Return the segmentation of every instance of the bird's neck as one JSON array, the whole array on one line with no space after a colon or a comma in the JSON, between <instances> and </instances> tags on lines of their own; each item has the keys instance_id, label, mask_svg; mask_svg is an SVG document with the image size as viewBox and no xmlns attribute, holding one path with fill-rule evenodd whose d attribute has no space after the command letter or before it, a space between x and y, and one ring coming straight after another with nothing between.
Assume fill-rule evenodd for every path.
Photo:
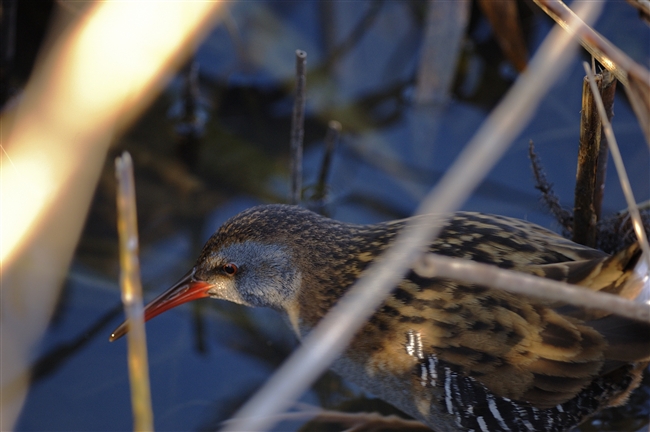
<instances>
[{"instance_id":1,"label":"bird's neck","mask_svg":"<svg viewBox=\"0 0 650 432\"><path fill-rule=\"evenodd\" d=\"M399 228L399 224L386 224L362 226L337 223L331 226L320 242L309 244L300 254L302 274L301 288L295 302L285 309L293 327L300 336L310 331L350 288L368 266L385 248L390 242Z\"/></svg>"}]
</instances>

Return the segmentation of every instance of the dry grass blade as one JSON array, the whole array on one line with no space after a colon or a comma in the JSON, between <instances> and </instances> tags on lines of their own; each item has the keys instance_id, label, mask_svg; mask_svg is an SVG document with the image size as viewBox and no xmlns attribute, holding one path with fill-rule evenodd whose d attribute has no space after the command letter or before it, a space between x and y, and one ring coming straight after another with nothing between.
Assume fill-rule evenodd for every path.
<instances>
[{"instance_id":1,"label":"dry grass blade","mask_svg":"<svg viewBox=\"0 0 650 432\"><path fill-rule=\"evenodd\" d=\"M140 275L136 206L132 161L130 156L126 151L121 158L116 159L116 175L118 183L117 196L119 246L120 254L120 282L125 312L129 328L127 336L128 346L128 360L134 427L136 431L153 431L153 417L151 404L146 341L146 336L144 326L144 313Z\"/></svg>"},{"instance_id":2,"label":"dry grass blade","mask_svg":"<svg viewBox=\"0 0 650 432\"><path fill-rule=\"evenodd\" d=\"M588 25L581 21L572 10L567 7L561 0L534 0L536 4L562 27L568 30L569 26L569 20L579 20L573 31L579 39L584 48L619 80L623 85L628 86L628 76L634 77L639 81L645 84L646 87L650 86L650 71L641 65L635 62L622 51Z\"/></svg>"},{"instance_id":3,"label":"dry grass blade","mask_svg":"<svg viewBox=\"0 0 650 432\"><path fill-rule=\"evenodd\" d=\"M635 62L631 58L586 24L582 23L577 29L577 36L585 49L620 81L624 86L638 120L642 128L648 144L650 147L650 70ZM561 0L534 0L537 5L560 25L566 28L568 18L575 19L575 15Z\"/></svg>"},{"instance_id":4,"label":"dry grass blade","mask_svg":"<svg viewBox=\"0 0 650 432\"><path fill-rule=\"evenodd\" d=\"M443 219L416 226L408 226L400 233L392 246L374 263L369 267L365 274L323 319L317 327L303 340L303 344L270 379L265 386L236 413L234 420L225 430L262 430L273 423L272 416L288 407L331 363L345 348L353 336L415 261L426 244L439 233ZM567 33L556 27L544 42L525 72L482 126L434 190L422 202L416 214L446 214L458 209L471 192L491 169L532 116L540 100L569 62L574 32ZM593 18L603 5L597 2L586 2L578 4L584 15ZM572 21L572 25L579 25L579 21Z\"/></svg>"},{"instance_id":5,"label":"dry grass blade","mask_svg":"<svg viewBox=\"0 0 650 432\"><path fill-rule=\"evenodd\" d=\"M645 259L650 267L650 248L639 210L633 195L631 187L613 130L607 116L605 108L599 94L593 73L586 61L583 65L587 74L601 119L603 125L603 129L607 136L608 141L624 195L628 205L628 209L633 221L633 226L639 242L644 252Z\"/></svg>"},{"instance_id":6,"label":"dry grass blade","mask_svg":"<svg viewBox=\"0 0 650 432\"><path fill-rule=\"evenodd\" d=\"M467 283L495 288L518 294L546 300L566 303L581 307L599 310L650 323L650 307L610 294L591 291L565 283L516 272L504 270L494 266L466 260L431 254L426 254L416 265L414 269L418 274L424 277L447 277ZM642 284L642 279L632 282Z\"/></svg>"}]
</instances>

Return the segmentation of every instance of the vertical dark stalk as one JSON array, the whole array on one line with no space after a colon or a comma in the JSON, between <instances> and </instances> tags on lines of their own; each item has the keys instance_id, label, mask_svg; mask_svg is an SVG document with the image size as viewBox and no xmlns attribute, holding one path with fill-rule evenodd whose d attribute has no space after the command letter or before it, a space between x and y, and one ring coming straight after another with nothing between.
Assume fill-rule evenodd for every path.
<instances>
[{"instance_id":1,"label":"vertical dark stalk","mask_svg":"<svg viewBox=\"0 0 650 432\"><path fill-rule=\"evenodd\" d=\"M583 85L579 148L574 202L573 241L589 246L594 245L596 240L597 222L598 218L595 212L593 201L595 186L596 169L598 160L601 134L601 123L587 79L585 77ZM600 92L602 88L602 75L597 75L596 81Z\"/></svg>"},{"instance_id":2,"label":"vertical dark stalk","mask_svg":"<svg viewBox=\"0 0 650 432\"><path fill-rule=\"evenodd\" d=\"M332 120L328 123L328 127L325 139L325 150L318 179L313 196L313 201L315 202L318 212L322 214L322 211L325 199L327 195L327 180L330 170L332 157L339 139L342 127L340 122Z\"/></svg>"},{"instance_id":3,"label":"vertical dark stalk","mask_svg":"<svg viewBox=\"0 0 650 432\"><path fill-rule=\"evenodd\" d=\"M607 141L602 130L602 124L586 77L583 82L583 92L580 137L574 204L573 241L595 248L598 231L597 225L600 215L607 162ZM607 109L609 119L613 114L612 108L615 86L613 76L609 73L596 75L596 81L599 92L609 103Z\"/></svg>"},{"instance_id":4,"label":"vertical dark stalk","mask_svg":"<svg viewBox=\"0 0 650 432\"><path fill-rule=\"evenodd\" d=\"M594 196L594 207L598 220L601 220L602 200L603 200L607 166L609 145L606 134L601 129L601 139L596 172ZM617 81L613 75L608 70L602 71L602 84L601 95L606 112L607 117L610 123L614 115L613 108Z\"/></svg>"},{"instance_id":5,"label":"vertical dark stalk","mask_svg":"<svg viewBox=\"0 0 650 432\"><path fill-rule=\"evenodd\" d=\"M296 95L293 110L291 132L291 181L290 204L297 204L301 201L302 181L302 162L304 131L304 123L306 77L306 61L307 53L300 50L296 50Z\"/></svg>"}]
</instances>

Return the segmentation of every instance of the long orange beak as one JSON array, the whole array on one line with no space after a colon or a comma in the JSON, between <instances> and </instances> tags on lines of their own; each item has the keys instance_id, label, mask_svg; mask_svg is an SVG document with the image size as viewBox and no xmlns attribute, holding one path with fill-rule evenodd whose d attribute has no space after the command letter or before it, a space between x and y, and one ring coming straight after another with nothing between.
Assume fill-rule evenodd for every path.
<instances>
[{"instance_id":1,"label":"long orange beak","mask_svg":"<svg viewBox=\"0 0 650 432\"><path fill-rule=\"evenodd\" d=\"M163 293L150 302L144 309L145 322L166 311L181 304L194 300L202 298L209 297L208 291L212 285L194 278L195 269L192 269L175 284ZM111 335L108 341L112 342L118 339L127 333L128 329L127 323L125 320Z\"/></svg>"}]
</instances>

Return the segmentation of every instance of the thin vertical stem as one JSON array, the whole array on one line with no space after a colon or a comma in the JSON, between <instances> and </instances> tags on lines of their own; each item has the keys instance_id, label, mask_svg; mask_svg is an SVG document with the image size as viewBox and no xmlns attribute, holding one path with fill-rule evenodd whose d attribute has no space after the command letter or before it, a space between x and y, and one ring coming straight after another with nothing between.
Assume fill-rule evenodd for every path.
<instances>
[{"instance_id":1,"label":"thin vertical stem","mask_svg":"<svg viewBox=\"0 0 650 432\"><path fill-rule=\"evenodd\" d=\"M293 108L291 132L291 181L290 204L297 204L301 201L302 183L302 163L304 132L304 117L306 94L306 61L307 53L301 50L296 50L296 95Z\"/></svg>"},{"instance_id":2,"label":"thin vertical stem","mask_svg":"<svg viewBox=\"0 0 650 432\"><path fill-rule=\"evenodd\" d=\"M598 163L596 169L596 174L594 196L594 208L599 220L601 218L602 204L604 193L609 147L606 133L602 129L601 133L600 150L598 157ZM601 73L602 77L602 86L601 95L607 116L607 119L611 122L614 114L613 109L617 81L609 71L605 70Z\"/></svg>"},{"instance_id":3,"label":"thin vertical stem","mask_svg":"<svg viewBox=\"0 0 650 432\"><path fill-rule=\"evenodd\" d=\"M118 183L117 197L119 242L120 248L120 281L123 301L129 329L127 340L128 346L128 361L134 424L134 431L153 431L153 417L151 405L145 330L144 329L144 310L143 306L138 254L138 240L135 192L131 156L125 151L121 158L116 158L116 175Z\"/></svg>"},{"instance_id":4,"label":"thin vertical stem","mask_svg":"<svg viewBox=\"0 0 650 432\"><path fill-rule=\"evenodd\" d=\"M599 94L596 90L596 84L593 78L593 73L587 63L582 63L589 78L589 82L591 86L597 108L600 115L604 130L607 135L608 141L619 178L623 192L627 202L629 214L632 218L632 223L639 242L644 253L644 257L650 268L650 248L638 207L632 191L631 187L613 130L607 116L605 108Z\"/></svg>"},{"instance_id":5,"label":"thin vertical stem","mask_svg":"<svg viewBox=\"0 0 650 432\"><path fill-rule=\"evenodd\" d=\"M600 220L606 173L608 152L608 143L589 83L586 76L583 82L582 113L581 118L580 139L574 203L573 241L592 247L596 247L598 232L598 221ZM614 95L616 86L616 81L610 72L606 71L595 76L596 82L600 96L605 104L607 119L611 121L613 114Z\"/></svg>"},{"instance_id":6,"label":"thin vertical stem","mask_svg":"<svg viewBox=\"0 0 650 432\"><path fill-rule=\"evenodd\" d=\"M601 133L602 128L600 119L587 76L583 81L579 150L578 157L574 202L573 234L572 241L595 248L597 233L597 224L599 217L595 210L594 204L596 173L600 151ZM603 89L602 75L597 75L595 78L599 94Z\"/></svg>"},{"instance_id":7,"label":"thin vertical stem","mask_svg":"<svg viewBox=\"0 0 650 432\"><path fill-rule=\"evenodd\" d=\"M317 200L324 200L327 193L327 179L330 169L332 156L337 145L342 127L340 122L332 120L328 123L328 127L325 139L325 151L322 162L318 180L315 190L314 199Z\"/></svg>"}]
</instances>

